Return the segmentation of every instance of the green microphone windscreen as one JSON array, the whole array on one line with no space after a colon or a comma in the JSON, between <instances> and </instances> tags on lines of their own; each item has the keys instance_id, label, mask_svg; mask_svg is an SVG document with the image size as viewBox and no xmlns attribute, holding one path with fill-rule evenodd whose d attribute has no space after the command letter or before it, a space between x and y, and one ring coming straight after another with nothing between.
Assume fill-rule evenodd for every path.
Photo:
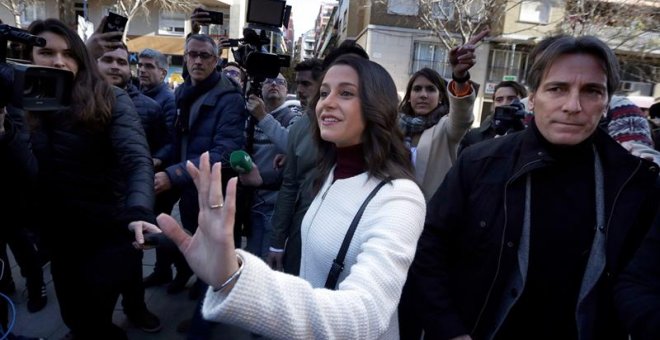
<instances>
[{"instance_id":1,"label":"green microphone windscreen","mask_svg":"<svg viewBox=\"0 0 660 340\"><path fill-rule=\"evenodd\" d=\"M252 162L251 158L248 153L242 150L235 150L230 155L230 165L233 169L239 173L249 173L252 169Z\"/></svg>"}]
</instances>

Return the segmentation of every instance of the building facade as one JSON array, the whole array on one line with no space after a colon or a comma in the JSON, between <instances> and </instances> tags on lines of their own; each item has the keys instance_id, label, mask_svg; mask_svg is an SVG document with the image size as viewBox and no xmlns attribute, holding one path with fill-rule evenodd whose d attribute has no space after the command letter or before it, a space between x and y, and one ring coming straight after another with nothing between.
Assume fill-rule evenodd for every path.
<instances>
[{"instance_id":1,"label":"building facade","mask_svg":"<svg viewBox=\"0 0 660 340\"><path fill-rule=\"evenodd\" d=\"M495 84L503 80L515 80L524 84L529 64L528 55L533 46L544 37L571 28L576 16L569 11L574 7L573 1L539 0L362 0L339 0L335 14L328 24L332 28L318 38L317 46L330 46L316 50L316 55L321 57L333 46L346 39L356 39L366 50L372 59L382 65L389 71L402 95L409 78L416 71L424 67L431 67L447 79L451 79L451 68L447 61L449 49L438 36L455 38L460 42L456 21L459 16L472 20L474 25L463 25L476 28L480 20L487 22L491 32L489 36L477 49L477 63L470 73L472 80L480 84L475 109L475 126L492 111L492 95ZM622 63L622 77L624 81L618 92L625 95L660 96L660 52L657 48L660 44L660 35L657 25L646 26L646 31L628 32L630 37L636 37L638 41L620 36L618 41L610 39L615 28L612 21L604 19L597 22L601 27L594 25L588 33L598 35L616 51ZM633 10L651 15L651 21L659 22L660 5L657 1L637 0L593 0L589 18L594 18L598 14L595 9L612 7L614 2L619 13ZM424 15L432 15L435 20L441 20L448 29L441 33L420 19ZM469 9L459 13L458 2L469 5ZM630 21L619 20L617 24L630 26Z\"/></svg>"}]
</instances>

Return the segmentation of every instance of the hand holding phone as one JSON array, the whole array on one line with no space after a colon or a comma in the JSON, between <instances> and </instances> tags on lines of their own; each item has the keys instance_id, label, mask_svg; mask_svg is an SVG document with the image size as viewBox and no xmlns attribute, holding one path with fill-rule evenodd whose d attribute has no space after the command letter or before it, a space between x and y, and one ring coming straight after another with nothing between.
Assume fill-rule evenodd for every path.
<instances>
[{"instance_id":1,"label":"hand holding phone","mask_svg":"<svg viewBox=\"0 0 660 340\"><path fill-rule=\"evenodd\" d=\"M223 13L221 12L203 9L204 8L197 8L193 11L193 15L191 17L193 23L202 26L209 26L207 25L212 24L223 25Z\"/></svg>"},{"instance_id":2,"label":"hand holding phone","mask_svg":"<svg viewBox=\"0 0 660 340\"><path fill-rule=\"evenodd\" d=\"M222 12L207 10L208 14L209 12L210 23L213 24L219 25L223 25L223 14Z\"/></svg>"},{"instance_id":3,"label":"hand holding phone","mask_svg":"<svg viewBox=\"0 0 660 340\"><path fill-rule=\"evenodd\" d=\"M109 13L104 24L102 32L104 33L109 32L124 32L126 25L128 21L128 18L112 12Z\"/></svg>"}]
</instances>

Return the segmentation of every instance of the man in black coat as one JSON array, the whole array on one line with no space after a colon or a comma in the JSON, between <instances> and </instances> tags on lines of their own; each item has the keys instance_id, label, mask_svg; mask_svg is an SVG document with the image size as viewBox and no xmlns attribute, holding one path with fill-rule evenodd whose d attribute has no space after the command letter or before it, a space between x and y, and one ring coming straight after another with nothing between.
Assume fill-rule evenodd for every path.
<instances>
[{"instance_id":1,"label":"man in black coat","mask_svg":"<svg viewBox=\"0 0 660 340\"><path fill-rule=\"evenodd\" d=\"M97 61L97 66L107 82L124 90L128 93L140 118L147 140L152 157L155 161L163 156L155 156L168 145L168 134L165 122L165 117L159 104L139 91L130 81L131 76L128 58L129 54L126 45L111 51L105 51ZM162 327L159 318L147 309L144 297L145 289L142 279L142 266L130 266L136 271L131 273L132 285L128 287L122 292L124 312L132 323L146 332L158 332Z\"/></svg>"},{"instance_id":2,"label":"man in black coat","mask_svg":"<svg viewBox=\"0 0 660 340\"><path fill-rule=\"evenodd\" d=\"M609 47L595 37L555 37L544 50L535 51L527 82L531 90L528 102L535 113L534 120L526 130L471 147L464 151L428 205L426 223L402 298L400 313L402 338L415 337L410 320L420 319L428 339L628 339L628 333L615 310L613 286L620 274L629 263L651 225L658 208L657 165L631 155L597 126L619 82L618 62Z\"/></svg>"},{"instance_id":3,"label":"man in black coat","mask_svg":"<svg viewBox=\"0 0 660 340\"><path fill-rule=\"evenodd\" d=\"M459 145L458 153L460 154L465 148L471 145L503 135L510 131L518 131L524 129L524 124L523 119L500 122L496 125L494 120L495 116L495 111L499 107L510 106L517 100L519 101L527 96L527 91L524 86L514 81L502 81L495 86L493 97L493 113L488 116L482 123L480 127L475 129L471 129L462 139Z\"/></svg>"}]
</instances>

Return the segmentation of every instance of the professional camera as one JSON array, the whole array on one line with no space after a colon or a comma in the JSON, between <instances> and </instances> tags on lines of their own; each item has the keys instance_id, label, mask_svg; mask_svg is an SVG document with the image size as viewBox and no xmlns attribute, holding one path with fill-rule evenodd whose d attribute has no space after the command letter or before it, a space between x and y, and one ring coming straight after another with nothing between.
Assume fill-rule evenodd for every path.
<instances>
[{"instance_id":1,"label":"professional camera","mask_svg":"<svg viewBox=\"0 0 660 340\"><path fill-rule=\"evenodd\" d=\"M493 116L493 122L492 124L497 135L504 135L508 133L522 130L525 128L524 119L528 113L525 109L524 105L517 98L509 105L496 107Z\"/></svg>"},{"instance_id":2,"label":"professional camera","mask_svg":"<svg viewBox=\"0 0 660 340\"><path fill-rule=\"evenodd\" d=\"M249 82L247 95L252 94L260 96L263 82L266 78L276 78L280 71L280 67L289 67L291 62L290 55L272 53L272 45L270 52L263 47L272 43L271 38L275 33L281 36L280 26L288 26L288 18L292 8L283 0L248 0L248 5L246 18L247 26L243 31L243 39L230 39L225 43L230 47L238 47L232 50L234 58L246 71Z\"/></svg>"},{"instance_id":3,"label":"professional camera","mask_svg":"<svg viewBox=\"0 0 660 340\"><path fill-rule=\"evenodd\" d=\"M14 59L7 60L7 42L11 41L41 47L46 45L45 39L32 35L26 31L4 24L0 24L0 107L4 107L9 104L27 111L50 111L63 109L69 107L71 89L73 82L73 73L69 71L48 67L30 65L25 61Z\"/></svg>"}]
</instances>

